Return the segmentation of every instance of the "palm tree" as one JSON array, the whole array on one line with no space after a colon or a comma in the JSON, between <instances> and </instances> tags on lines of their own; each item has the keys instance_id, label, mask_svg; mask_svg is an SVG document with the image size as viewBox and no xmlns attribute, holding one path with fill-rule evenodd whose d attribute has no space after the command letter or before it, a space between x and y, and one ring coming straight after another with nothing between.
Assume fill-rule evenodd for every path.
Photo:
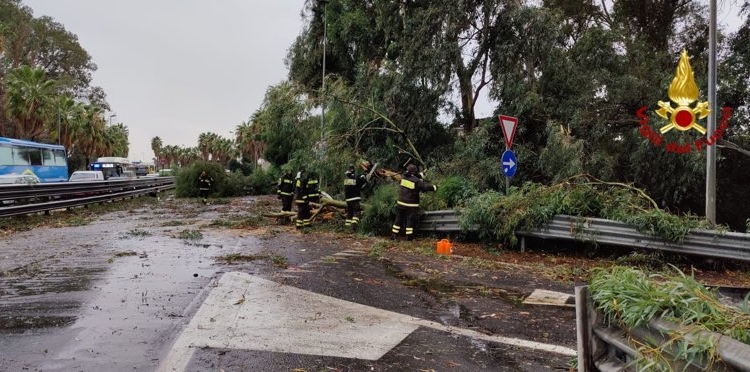
<instances>
[{"instance_id":1,"label":"palm tree","mask_svg":"<svg viewBox=\"0 0 750 372\"><path fill-rule=\"evenodd\" d=\"M155 161L155 166L158 170L158 168L161 158L161 151L163 146L163 142L159 136L157 136L151 139L151 148L154 154L156 160Z\"/></svg>"},{"instance_id":2,"label":"palm tree","mask_svg":"<svg viewBox=\"0 0 750 372\"><path fill-rule=\"evenodd\" d=\"M209 161L214 141L219 137L214 133L208 132L204 132L199 135L198 142L198 148L201 154L203 161Z\"/></svg>"},{"instance_id":3,"label":"palm tree","mask_svg":"<svg viewBox=\"0 0 750 372\"><path fill-rule=\"evenodd\" d=\"M265 150L265 143L259 140L261 129L260 131L260 126L250 122L244 122L236 127L236 142L237 148L243 158L248 154L251 158L254 165L255 165L262 155Z\"/></svg>"},{"instance_id":4,"label":"palm tree","mask_svg":"<svg viewBox=\"0 0 750 372\"><path fill-rule=\"evenodd\" d=\"M79 124L80 123L83 109L82 105L66 95L61 95L56 97L55 102L55 111L54 115L57 122L53 125L50 123L48 126L53 137L57 138L59 143L66 147L69 157L74 150L74 139L78 136Z\"/></svg>"},{"instance_id":5,"label":"palm tree","mask_svg":"<svg viewBox=\"0 0 750 372\"><path fill-rule=\"evenodd\" d=\"M48 79L44 70L24 65L10 71L6 80L5 105L6 113L11 122L14 136L18 138L34 140L45 132L45 124L50 118L50 106L55 96L55 80Z\"/></svg>"},{"instance_id":6,"label":"palm tree","mask_svg":"<svg viewBox=\"0 0 750 372\"><path fill-rule=\"evenodd\" d=\"M86 160L86 165L90 164L90 160L98 154L100 154L106 150L103 141L105 126L105 121L102 114L103 110L99 107L95 105L85 105L83 111L82 120L80 124L80 130L75 142L77 146Z\"/></svg>"},{"instance_id":7,"label":"palm tree","mask_svg":"<svg viewBox=\"0 0 750 372\"><path fill-rule=\"evenodd\" d=\"M108 155L120 157L127 157L129 150L129 140L128 142L129 131L125 125L121 123L119 123L106 127L105 134L111 138L109 152L106 152L102 155Z\"/></svg>"}]
</instances>

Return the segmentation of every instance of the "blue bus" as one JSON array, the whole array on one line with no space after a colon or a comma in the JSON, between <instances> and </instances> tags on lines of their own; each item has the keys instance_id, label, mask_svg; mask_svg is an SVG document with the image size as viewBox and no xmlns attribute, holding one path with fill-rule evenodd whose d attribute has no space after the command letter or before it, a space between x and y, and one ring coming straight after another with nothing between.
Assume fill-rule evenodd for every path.
<instances>
[{"instance_id":1,"label":"blue bus","mask_svg":"<svg viewBox=\"0 0 750 372\"><path fill-rule=\"evenodd\" d=\"M0 137L0 175L21 175L28 174L35 175L42 182L62 182L68 180L68 169L66 152L64 146L60 145L45 144L24 140Z\"/></svg>"}]
</instances>

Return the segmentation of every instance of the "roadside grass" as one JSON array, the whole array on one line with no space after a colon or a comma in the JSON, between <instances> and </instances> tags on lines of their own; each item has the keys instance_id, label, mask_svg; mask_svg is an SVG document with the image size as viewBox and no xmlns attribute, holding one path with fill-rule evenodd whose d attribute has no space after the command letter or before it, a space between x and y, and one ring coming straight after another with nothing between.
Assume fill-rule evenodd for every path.
<instances>
[{"instance_id":1,"label":"roadside grass","mask_svg":"<svg viewBox=\"0 0 750 372\"><path fill-rule=\"evenodd\" d=\"M186 224L186 221L172 220L171 221L167 221L161 224L162 227L168 227L181 226Z\"/></svg>"},{"instance_id":2,"label":"roadside grass","mask_svg":"<svg viewBox=\"0 0 750 372\"><path fill-rule=\"evenodd\" d=\"M270 256L263 254L257 254L259 255L252 254L248 255L239 253L230 253L225 255L216 257L217 261L223 262L228 264L232 264L238 262L251 262L259 260L265 260Z\"/></svg>"},{"instance_id":3,"label":"roadside grass","mask_svg":"<svg viewBox=\"0 0 750 372\"><path fill-rule=\"evenodd\" d=\"M274 266L284 269L288 268L289 265L288 260L285 256L276 255L270 258Z\"/></svg>"},{"instance_id":4,"label":"roadside grass","mask_svg":"<svg viewBox=\"0 0 750 372\"><path fill-rule=\"evenodd\" d=\"M138 237L144 237L154 235L150 232L145 230L137 229L138 228L125 232L123 237L121 238Z\"/></svg>"},{"instance_id":5,"label":"roadside grass","mask_svg":"<svg viewBox=\"0 0 750 372\"><path fill-rule=\"evenodd\" d=\"M228 264L232 264L242 262L252 262L262 260L267 260L271 262L274 266L282 269L286 269L289 265L288 258L278 255L256 254L244 254L235 252L221 256L216 257L217 262L222 262Z\"/></svg>"},{"instance_id":6,"label":"roadside grass","mask_svg":"<svg viewBox=\"0 0 750 372\"><path fill-rule=\"evenodd\" d=\"M124 251L122 252L118 252L108 259L107 258L107 263L110 264L114 263L115 259L117 258L131 256L135 256L138 254L134 251Z\"/></svg>"},{"instance_id":7,"label":"roadside grass","mask_svg":"<svg viewBox=\"0 0 750 372\"><path fill-rule=\"evenodd\" d=\"M178 235L178 238L185 240L199 240L203 238L203 234L200 230L184 229L186 230L182 230Z\"/></svg>"},{"instance_id":8,"label":"roadside grass","mask_svg":"<svg viewBox=\"0 0 750 372\"><path fill-rule=\"evenodd\" d=\"M247 229L256 228L267 225L266 221L263 216L257 215L234 215L226 218L220 218L212 221L208 226L213 227L225 228L234 229Z\"/></svg>"}]
</instances>

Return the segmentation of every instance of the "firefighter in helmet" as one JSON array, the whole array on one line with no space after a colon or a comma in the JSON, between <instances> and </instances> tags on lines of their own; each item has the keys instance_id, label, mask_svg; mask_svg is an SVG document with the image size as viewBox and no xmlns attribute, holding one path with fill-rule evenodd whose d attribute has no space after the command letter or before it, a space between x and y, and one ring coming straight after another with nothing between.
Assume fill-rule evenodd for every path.
<instances>
[{"instance_id":1,"label":"firefighter in helmet","mask_svg":"<svg viewBox=\"0 0 750 372\"><path fill-rule=\"evenodd\" d=\"M350 165L345 173L344 186L344 193L347 206L347 215L345 223L345 226L356 228L360 220L362 208L360 203L361 199L361 189L368 183L365 175L361 174L357 177L354 165Z\"/></svg>"},{"instance_id":2,"label":"firefighter in helmet","mask_svg":"<svg viewBox=\"0 0 750 372\"><path fill-rule=\"evenodd\" d=\"M396 209L396 219L392 228L392 234L391 238L395 239L402 229L403 229L408 240L412 240L419 211L420 193L424 192L437 191L437 186L423 180L418 171L417 165L409 164L405 173L401 176Z\"/></svg>"},{"instance_id":3,"label":"firefighter in helmet","mask_svg":"<svg viewBox=\"0 0 750 372\"><path fill-rule=\"evenodd\" d=\"M306 226L310 225L310 217L311 215L308 197L307 183L308 183L307 175L304 168L300 168L295 179L295 202L297 209L296 229L300 229Z\"/></svg>"},{"instance_id":4,"label":"firefighter in helmet","mask_svg":"<svg viewBox=\"0 0 750 372\"><path fill-rule=\"evenodd\" d=\"M289 169L285 169L283 174L280 178L277 185L277 193L278 197L282 202L282 211L287 212L292 211L292 202L294 197L293 193L295 188L294 181L292 173Z\"/></svg>"}]
</instances>

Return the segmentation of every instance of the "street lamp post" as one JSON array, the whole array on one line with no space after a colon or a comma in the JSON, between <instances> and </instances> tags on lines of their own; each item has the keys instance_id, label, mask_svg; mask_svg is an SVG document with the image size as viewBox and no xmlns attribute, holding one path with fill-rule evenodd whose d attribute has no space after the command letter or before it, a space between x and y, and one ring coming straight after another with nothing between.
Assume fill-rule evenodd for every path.
<instances>
[{"instance_id":1,"label":"street lamp post","mask_svg":"<svg viewBox=\"0 0 750 372\"><path fill-rule=\"evenodd\" d=\"M325 78L326 56L327 32L327 19L326 15L327 7L328 0L319 0L319 3L323 5L323 40L322 67L322 74L321 97L321 150L325 149L324 148L325 132L324 125L325 127Z\"/></svg>"},{"instance_id":2,"label":"street lamp post","mask_svg":"<svg viewBox=\"0 0 750 372\"><path fill-rule=\"evenodd\" d=\"M113 114L109 115L108 121L108 125L111 126L112 118L117 116L116 114Z\"/></svg>"}]
</instances>

